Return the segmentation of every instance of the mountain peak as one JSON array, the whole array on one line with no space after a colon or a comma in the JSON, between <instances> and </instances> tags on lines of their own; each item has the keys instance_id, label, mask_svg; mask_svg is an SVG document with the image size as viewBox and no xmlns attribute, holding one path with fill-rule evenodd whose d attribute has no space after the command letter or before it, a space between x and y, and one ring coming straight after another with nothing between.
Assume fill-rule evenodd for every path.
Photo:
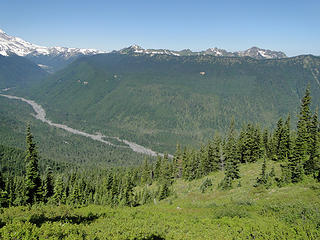
<instances>
[{"instance_id":1,"label":"mountain peak","mask_svg":"<svg viewBox=\"0 0 320 240\"><path fill-rule=\"evenodd\" d=\"M7 55L15 54L19 56L24 56L33 55L37 56L44 55L51 55L53 54L65 57L67 59L73 56L78 55L90 55L99 53L103 53L103 51L92 49L66 48L68 47L49 47L39 46L26 41L18 37L11 36L7 34L2 30L0 28L0 55L9 56Z\"/></svg>"},{"instance_id":2,"label":"mountain peak","mask_svg":"<svg viewBox=\"0 0 320 240\"><path fill-rule=\"evenodd\" d=\"M283 58L288 57L282 52L262 49L254 46L244 51L230 52L226 50L215 47L213 48L209 48L206 50L198 52L194 52L189 49L186 49L179 51L164 49L145 49L137 45L132 45L128 47L114 52L118 52L121 54L126 54L139 55L143 54L152 56L161 54L161 55L184 56L208 55L220 57L251 57L257 59L266 59Z\"/></svg>"},{"instance_id":3,"label":"mountain peak","mask_svg":"<svg viewBox=\"0 0 320 240\"><path fill-rule=\"evenodd\" d=\"M134 50L139 50L144 49L140 46L135 44L133 45L132 45L128 48L136 49Z\"/></svg>"},{"instance_id":4,"label":"mountain peak","mask_svg":"<svg viewBox=\"0 0 320 240\"><path fill-rule=\"evenodd\" d=\"M235 52L239 55L237 56L247 56L258 59L268 59L281 58L285 58L287 57L286 54L280 51L272 51L274 50L263 49L255 46L243 51Z\"/></svg>"}]
</instances>

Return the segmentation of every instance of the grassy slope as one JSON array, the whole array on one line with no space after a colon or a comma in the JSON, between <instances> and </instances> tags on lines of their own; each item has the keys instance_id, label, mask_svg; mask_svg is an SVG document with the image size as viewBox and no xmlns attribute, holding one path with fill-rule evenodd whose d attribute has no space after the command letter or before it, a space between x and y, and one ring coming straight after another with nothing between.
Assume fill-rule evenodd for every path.
<instances>
[{"instance_id":1,"label":"grassy slope","mask_svg":"<svg viewBox=\"0 0 320 240\"><path fill-rule=\"evenodd\" d=\"M41 238L52 237L51 239L77 239L222 239L320 239L320 214L319 210L320 204L320 184L308 178L301 184L291 185L281 188L274 186L270 190L252 187L261 169L261 163L245 165L241 167L242 187L235 186L234 189L225 191L217 189L217 185L222 179L223 175L220 171L209 176L214 182L214 186L205 193L200 193L199 188L204 179L189 182L179 181L172 186L175 192L169 199L160 202L134 208L112 208L100 206L92 206L76 209L64 206L56 207L47 206L47 207L36 206L29 210L25 208L12 208L4 210L0 218L2 222L8 224L0 231L6 239L12 239L7 234L23 236L23 232L29 230L36 236L41 236ZM279 175L279 166L276 166L276 174ZM39 224L37 226L29 222ZM20 239L29 239L21 237Z\"/></svg>"}]
</instances>

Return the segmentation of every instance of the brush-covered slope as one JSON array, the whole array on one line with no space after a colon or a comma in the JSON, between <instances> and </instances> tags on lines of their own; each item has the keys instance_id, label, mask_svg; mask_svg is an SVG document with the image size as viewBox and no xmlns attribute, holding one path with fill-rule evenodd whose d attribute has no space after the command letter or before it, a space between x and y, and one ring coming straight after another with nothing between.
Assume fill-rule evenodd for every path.
<instances>
[{"instance_id":1,"label":"brush-covered slope","mask_svg":"<svg viewBox=\"0 0 320 240\"><path fill-rule=\"evenodd\" d=\"M0 55L0 88L23 87L27 86L29 84L35 83L49 75L38 66L25 58L15 55L8 56L4 56Z\"/></svg>"},{"instance_id":2,"label":"brush-covered slope","mask_svg":"<svg viewBox=\"0 0 320 240\"><path fill-rule=\"evenodd\" d=\"M69 206L40 205L3 209L0 215L0 238L5 239L27 239L53 239L127 239L154 240L171 239L176 240L215 239L220 240L239 239L257 239L261 240L288 239L320 239L320 214L319 210L320 204L319 196L320 192L320 184L311 178L306 178L304 182L297 184L293 184L280 188L274 184L268 189L261 187L253 187L261 171L261 162L240 166L241 184L237 184L230 190L222 190L217 186L223 178L223 172L218 172L207 177L212 180L213 185L201 194L200 187L206 178L189 182L180 180L171 186L172 196L165 200L152 202L146 205L135 207L109 207L93 205L80 208L73 208ZM280 171L279 165L276 165L276 176L279 177ZM273 163L268 163L267 171L269 172Z\"/></svg>"},{"instance_id":3,"label":"brush-covered slope","mask_svg":"<svg viewBox=\"0 0 320 240\"><path fill-rule=\"evenodd\" d=\"M256 121L267 127L281 116L291 112L295 116L296 107L308 84L310 84L315 106L319 104L320 94L319 74L320 64L320 58L312 56L301 56L292 58L265 60L257 60L246 57L237 58L233 57L197 56L180 57L164 55L148 55L134 56L112 53L80 58L68 67L52 76L42 85L34 90L32 97L37 99L48 111L49 118L75 126L92 130L101 131L107 135L121 136L145 145L154 147L158 150L172 150L178 141L184 144L198 142L211 135L215 131L224 131L233 116L241 126L241 122Z\"/></svg>"}]
</instances>

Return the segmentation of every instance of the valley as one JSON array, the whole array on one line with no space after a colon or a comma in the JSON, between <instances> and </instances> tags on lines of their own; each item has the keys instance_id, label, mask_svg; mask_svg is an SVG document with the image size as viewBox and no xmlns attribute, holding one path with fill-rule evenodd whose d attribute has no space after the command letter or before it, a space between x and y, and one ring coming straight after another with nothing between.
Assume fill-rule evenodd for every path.
<instances>
[{"instance_id":1,"label":"valley","mask_svg":"<svg viewBox=\"0 0 320 240\"><path fill-rule=\"evenodd\" d=\"M101 142L111 146L120 147L125 147L130 148L135 152L149 155L153 156L157 156L158 154L150 149L148 149L135 143L127 141L127 140L120 139L117 137L113 137L101 135L100 133L95 134L91 134L80 131L67 126L66 125L54 123L47 119L46 118L46 113L44 109L40 105L35 102L31 100L28 100L24 98L8 95L0 94L0 96L16 100L20 100L27 103L32 106L33 109L36 113L35 118L50 125L51 126L58 128L63 129L74 134L84 136L92 139L93 140ZM116 145L103 139L104 138L109 138L117 140L119 142L124 143L129 146L120 145ZM164 154L160 154L158 155L162 155Z\"/></svg>"}]
</instances>

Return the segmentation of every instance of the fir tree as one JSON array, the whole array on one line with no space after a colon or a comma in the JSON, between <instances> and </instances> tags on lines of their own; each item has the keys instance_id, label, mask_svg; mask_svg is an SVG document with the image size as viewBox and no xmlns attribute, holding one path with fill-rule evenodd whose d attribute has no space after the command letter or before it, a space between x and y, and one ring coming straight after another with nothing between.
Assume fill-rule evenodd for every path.
<instances>
[{"instance_id":1,"label":"fir tree","mask_svg":"<svg viewBox=\"0 0 320 240\"><path fill-rule=\"evenodd\" d=\"M58 205L61 205L59 204L63 203L64 191L64 184L61 176L58 176L56 179L54 186L54 193L53 198Z\"/></svg>"},{"instance_id":2,"label":"fir tree","mask_svg":"<svg viewBox=\"0 0 320 240\"><path fill-rule=\"evenodd\" d=\"M312 142L310 137L312 125L312 115L310 107L311 103L310 89L310 85L308 85L306 89L305 94L301 101L300 112L299 116L299 120L300 121L304 122L306 128L304 133L303 136L299 136L302 137L303 137L306 144L306 150L307 154L310 154L312 147ZM298 121L298 126L299 124L300 123Z\"/></svg>"},{"instance_id":3,"label":"fir tree","mask_svg":"<svg viewBox=\"0 0 320 240\"><path fill-rule=\"evenodd\" d=\"M227 141L225 145L225 176L221 184L222 188L227 189L227 188L231 188L233 179L237 179L240 178L239 169L239 157L237 149L237 147L234 136L234 121L232 120L228 137Z\"/></svg>"},{"instance_id":4,"label":"fir tree","mask_svg":"<svg viewBox=\"0 0 320 240\"><path fill-rule=\"evenodd\" d=\"M209 148L211 148L210 151L211 151L210 155L211 155L210 157L212 157L212 153L213 153L212 149L210 146L211 145L209 142L208 146L208 150L203 144L200 148L199 156L200 166L199 177L206 176L213 170L212 159L209 158L209 152Z\"/></svg>"},{"instance_id":5,"label":"fir tree","mask_svg":"<svg viewBox=\"0 0 320 240\"><path fill-rule=\"evenodd\" d=\"M318 112L315 112L312 118L312 123L310 131L310 139L312 144L312 148L310 150L310 155L308 160L306 161L305 166L305 170L306 174L313 174L315 175L319 170L320 164L319 166L320 156L320 146L319 127L318 116Z\"/></svg>"},{"instance_id":6,"label":"fir tree","mask_svg":"<svg viewBox=\"0 0 320 240\"><path fill-rule=\"evenodd\" d=\"M38 156L35 143L33 143L33 137L30 130L30 126L28 124L27 131L26 143L27 147L27 152L25 160L26 164L25 188L26 194L26 202L31 205L41 200L42 193L41 186L41 182L39 169L38 164Z\"/></svg>"},{"instance_id":7,"label":"fir tree","mask_svg":"<svg viewBox=\"0 0 320 240\"><path fill-rule=\"evenodd\" d=\"M181 178L182 176L182 167L183 169L182 162L182 155L181 148L179 144L177 144L176 149L176 151L174 155L173 162L173 167L174 177Z\"/></svg>"},{"instance_id":8,"label":"fir tree","mask_svg":"<svg viewBox=\"0 0 320 240\"><path fill-rule=\"evenodd\" d=\"M5 184L6 186L4 179L3 179L1 171L0 172L0 208L7 207L8 207L8 194L6 190L5 189Z\"/></svg>"},{"instance_id":9,"label":"fir tree","mask_svg":"<svg viewBox=\"0 0 320 240\"><path fill-rule=\"evenodd\" d=\"M263 133L263 145L264 153L269 159L271 155L271 151L269 143L269 132L266 128Z\"/></svg>"},{"instance_id":10,"label":"fir tree","mask_svg":"<svg viewBox=\"0 0 320 240\"><path fill-rule=\"evenodd\" d=\"M133 191L134 185L129 174L125 178L125 182L123 188L123 192L121 201L122 205L129 206L131 206L135 205L134 196Z\"/></svg>"},{"instance_id":11,"label":"fir tree","mask_svg":"<svg viewBox=\"0 0 320 240\"><path fill-rule=\"evenodd\" d=\"M161 156L157 156L157 159L154 170L154 177L157 181L160 177L161 175L162 159Z\"/></svg>"},{"instance_id":12,"label":"fir tree","mask_svg":"<svg viewBox=\"0 0 320 240\"><path fill-rule=\"evenodd\" d=\"M215 135L215 136L211 145L209 145L208 153L208 157L212 163L212 171L217 171L221 169L222 168L221 163L221 138L219 135Z\"/></svg>"},{"instance_id":13,"label":"fir tree","mask_svg":"<svg viewBox=\"0 0 320 240\"><path fill-rule=\"evenodd\" d=\"M237 146L234 135L234 119L231 123L230 130L225 148L225 154L226 170L225 168L226 173L232 180L240 178L239 169L239 157L237 149Z\"/></svg>"},{"instance_id":14,"label":"fir tree","mask_svg":"<svg viewBox=\"0 0 320 240\"><path fill-rule=\"evenodd\" d=\"M311 120L311 115L310 106L311 102L310 91L309 87L307 87L305 94L301 101L300 111L299 115L299 119L297 125L297 135L294 146L293 151L293 156L289 159L289 163L291 171L292 182L299 182L303 179L304 171L304 166L307 159L307 154L312 150L311 143L310 132L312 127Z\"/></svg>"},{"instance_id":15,"label":"fir tree","mask_svg":"<svg viewBox=\"0 0 320 240\"><path fill-rule=\"evenodd\" d=\"M142 166L141 182L143 184L147 184L147 185L151 184L151 170L149 166L147 158L145 158L143 168Z\"/></svg>"},{"instance_id":16,"label":"fir tree","mask_svg":"<svg viewBox=\"0 0 320 240\"><path fill-rule=\"evenodd\" d=\"M46 176L44 182L44 201L46 202L53 196L54 192L54 182L52 173L52 169L49 167L48 166Z\"/></svg>"},{"instance_id":17,"label":"fir tree","mask_svg":"<svg viewBox=\"0 0 320 240\"><path fill-rule=\"evenodd\" d=\"M277 123L277 127L274 134L273 139L273 157L272 155L273 160L283 160L283 153L285 152L284 148L283 133L283 122L282 118L280 118Z\"/></svg>"},{"instance_id":18,"label":"fir tree","mask_svg":"<svg viewBox=\"0 0 320 240\"><path fill-rule=\"evenodd\" d=\"M267 185L268 181L267 166L266 159L265 157L262 165L260 177L257 178L257 181L255 186L260 185Z\"/></svg>"},{"instance_id":19,"label":"fir tree","mask_svg":"<svg viewBox=\"0 0 320 240\"><path fill-rule=\"evenodd\" d=\"M282 149L281 151L281 155L280 159L283 160L287 158L290 159L292 154L292 144L290 132L290 120L291 118L289 114L287 118L287 119L283 127L283 136L281 140L281 145Z\"/></svg>"},{"instance_id":20,"label":"fir tree","mask_svg":"<svg viewBox=\"0 0 320 240\"><path fill-rule=\"evenodd\" d=\"M170 162L169 164L169 161L168 154L165 153L161 162L160 171L160 175L159 177L160 181L165 182L170 182L173 174L172 171L172 167Z\"/></svg>"},{"instance_id":21,"label":"fir tree","mask_svg":"<svg viewBox=\"0 0 320 240\"><path fill-rule=\"evenodd\" d=\"M160 190L158 198L160 200L162 200L168 197L170 193L169 188L169 184L165 182L165 183L162 184Z\"/></svg>"}]
</instances>

